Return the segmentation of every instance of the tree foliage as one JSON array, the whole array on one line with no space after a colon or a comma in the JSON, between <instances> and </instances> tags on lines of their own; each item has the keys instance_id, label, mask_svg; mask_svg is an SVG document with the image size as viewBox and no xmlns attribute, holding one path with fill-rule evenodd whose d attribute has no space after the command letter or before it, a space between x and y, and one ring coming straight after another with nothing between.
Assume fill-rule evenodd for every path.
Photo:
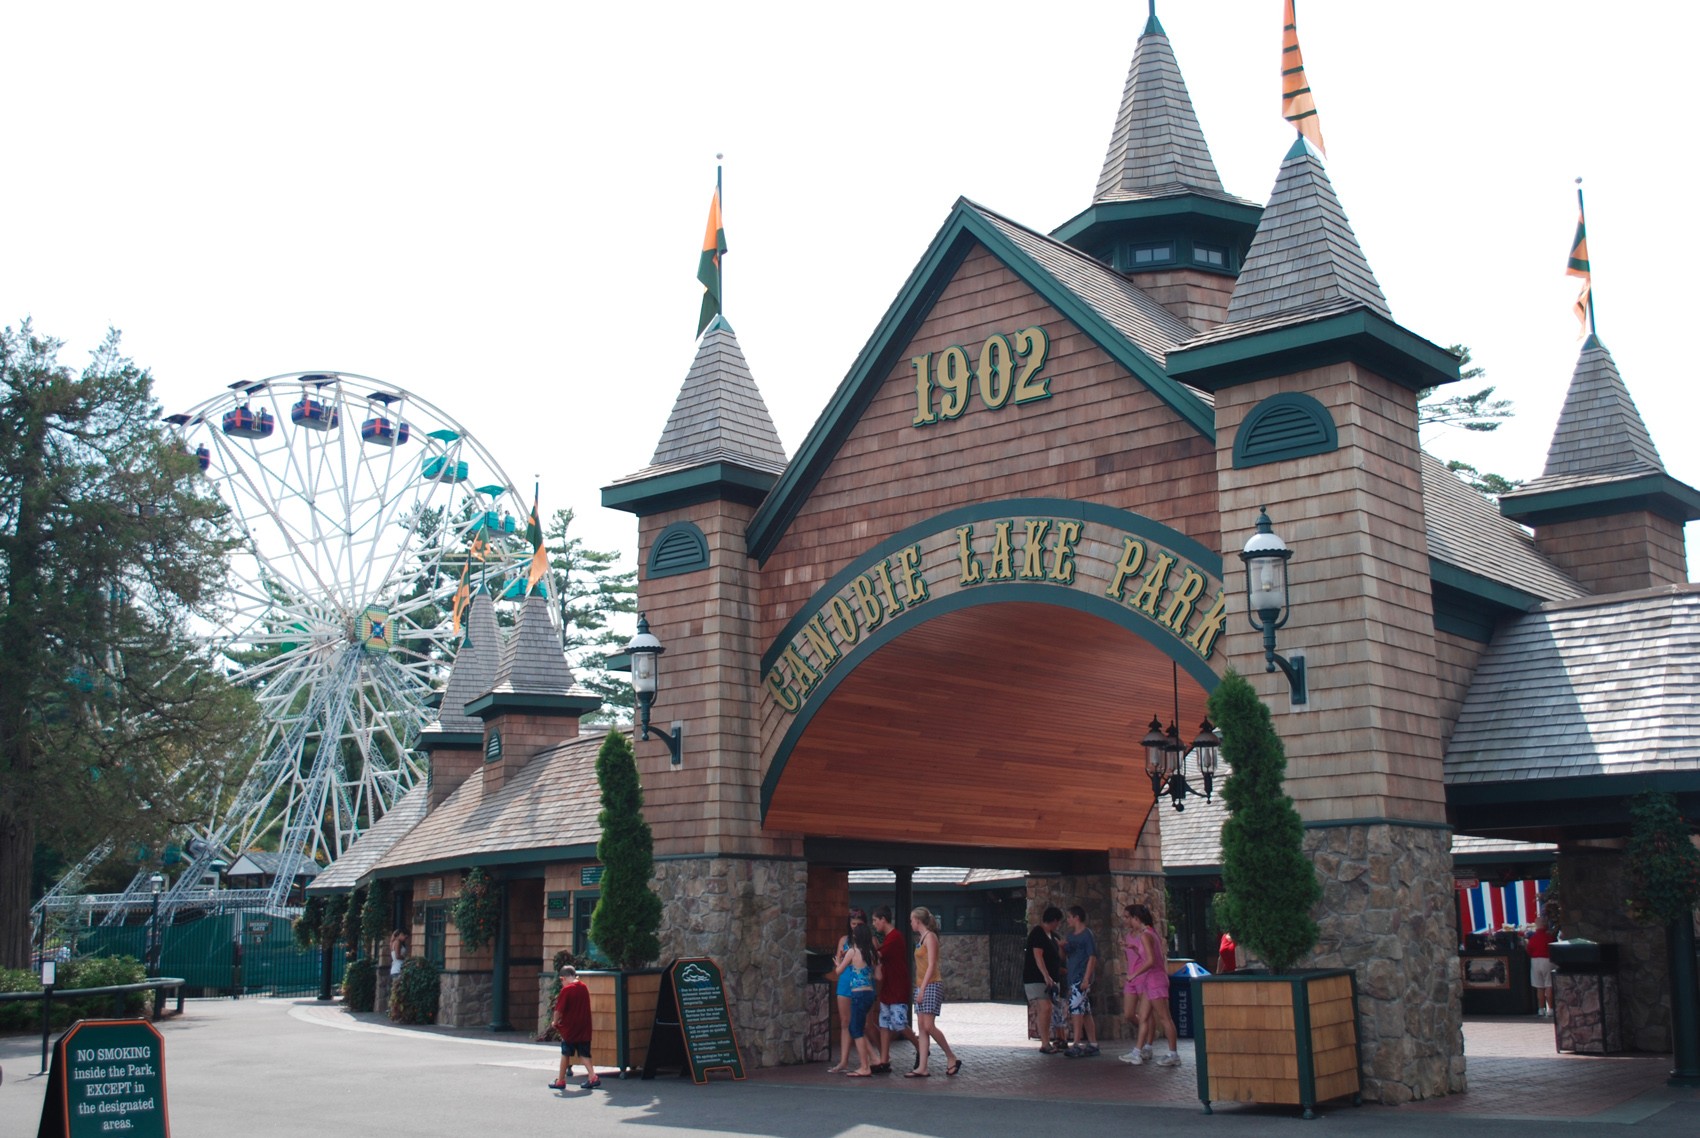
<instances>
[{"instance_id":1,"label":"tree foliage","mask_svg":"<svg viewBox=\"0 0 1700 1138\"><path fill-rule=\"evenodd\" d=\"M1221 833L1224 894L1217 899L1216 915L1222 927L1264 959L1275 973L1289 971L1315 944L1319 931L1309 912L1322 895L1314 870L1303 850L1303 822L1284 790L1285 753L1269 712L1248 681L1230 669L1209 699L1208 712L1223 740L1220 754L1232 769L1221 795L1229 813Z\"/></svg>"},{"instance_id":2,"label":"tree foliage","mask_svg":"<svg viewBox=\"0 0 1700 1138\"><path fill-rule=\"evenodd\" d=\"M1487 386L1468 393L1437 397L1438 388L1425 389L1419 393L1418 426L1455 427L1471 432L1484 433L1496 431L1502 423L1515 415L1511 400L1494 399L1495 386ZM1479 493L1493 499L1516 488L1520 484L1492 472L1482 472L1467 462L1453 460L1447 462L1448 468ZM1454 344L1448 350L1459 359L1461 381L1468 383L1485 376L1485 369L1479 366L1471 367L1471 350L1463 344Z\"/></svg>"},{"instance_id":3,"label":"tree foliage","mask_svg":"<svg viewBox=\"0 0 1700 1138\"><path fill-rule=\"evenodd\" d=\"M614 731L607 735L597 757L596 770L601 793L599 857L604 867L600 896L591 919L591 937L599 949L619 968L637 968L660 956L658 933L663 903L650 885L653 868L653 836L642 814L643 794L631 744L624 732Z\"/></svg>"},{"instance_id":4,"label":"tree foliage","mask_svg":"<svg viewBox=\"0 0 1700 1138\"><path fill-rule=\"evenodd\" d=\"M603 699L602 709L584 718L586 723L606 723L632 711L633 697L630 681L606 668L607 655L622 648L628 635L612 627L615 616L636 612L636 572L618 569L619 553L588 549L579 538L569 536L575 511L563 508L552 515L544 535L550 556L549 590L559 608L563 633L563 646L578 681Z\"/></svg>"},{"instance_id":5,"label":"tree foliage","mask_svg":"<svg viewBox=\"0 0 1700 1138\"><path fill-rule=\"evenodd\" d=\"M1663 925L1690 918L1700 899L1700 853L1693 845L1690 829L1671 793L1647 791L1631 801L1631 834L1625 853L1628 875L1627 911L1638 920Z\"/></svg>"},{"instance_id":6,"label":"tree foliage","mask_svg":"<svg viewBox=\"0 0 1700 1138\"><path fill-rule=\"evenodd\" d=\"M198 466L160 423L149 374L121 354L117 332L110 333L80 373L58 362L61 342L37 335L28 321L0 332L0 965L27 963L31 866L38 850L73 859L108 836L151 845L174 826L208 817L220 770L237 745L248 713L249 699L224 682L194 631L216 621L231 537L223 508L199 477Z\"/></svg>"},{"instance_id":7,"label":"tree foliage","mask_svg":"<svg viewBox=\"0 0 1700 1138\"><path fill-rule=\"evenodd\" d=\"M476 951L495 941L499 933L501 918L501 887L481 867L473 867L465 875L460 890L451 907L450 917L459 932L462 946L469 951Z\"/></svg>"}]
</instances>

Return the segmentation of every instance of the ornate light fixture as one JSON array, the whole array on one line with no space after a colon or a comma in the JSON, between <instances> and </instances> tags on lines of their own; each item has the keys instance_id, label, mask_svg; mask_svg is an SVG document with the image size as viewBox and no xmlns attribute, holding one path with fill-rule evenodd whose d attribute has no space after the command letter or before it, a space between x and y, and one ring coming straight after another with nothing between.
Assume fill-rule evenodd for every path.
<instances>
[{"instance_id":1,"label":"ornate light fixture","mask_svg":"<svg viewBox=\"0 0 1700 1138\"><path fill-rule=\"evenodd\" d=\"M1179 718L1178 699L1178 666L1171 661L1173 695L1175 707L1174 717L1165 732L1158 716L1154 715L1142 743L1145 753L1146 772L1151 781L1154 801L1167 794L1177 812L1184 810L1184 799L1189 796L1200 796L1200 792L1189 783L1184 772L1188 755L1196 755L1204 787L1202 795L1207 802L1211 800L1221 741L1207 717L1202 721L1198 734L1189 747L1183 747L1176 724Z\"/></svg>"},{"instance_id":2,"label":"ornate light fixture","mask_svg":"<svg viewBox=\"0 0 1700 1138\"><path fill-rule=\"evenodd\" d=\"M1276 630L1285 626L1290 615L1287 570L1293 551L1274 531L1265 509L1260 507L1257 529L1239 554L1247 569L1247 616L1251 627L1263 634L1267 672L1274 672L1278 667L1289 680L1292 705L1305 705L1308 698L1305 661L1301 654L1289 660L1276 653Z\"/></svg>"},{"instance_id":3,"label":"ornate light fixture","mask_svg":"<svg viewBox=\"0 0 1700 1138\"><path fill-rule=\"evenodd\" d=\"M640 612L636 634L625 647L631 661L632 683L641 714L640 740L646 741L650 738L651 710L658 688L658 662L665 649L657 637L651 633L645 616ZM672 766L682 766L682 748L683 724L674 721L670 735L658 735L668 745Z\"/></svg>"}]
</instances>

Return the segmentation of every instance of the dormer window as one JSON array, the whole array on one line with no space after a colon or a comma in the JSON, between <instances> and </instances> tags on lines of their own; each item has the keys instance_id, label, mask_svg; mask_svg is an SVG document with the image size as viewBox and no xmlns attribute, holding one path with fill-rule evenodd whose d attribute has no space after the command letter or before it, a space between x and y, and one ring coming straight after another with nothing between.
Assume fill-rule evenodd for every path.
<instances>
[{"instance_id":1,"label":"dormer window","mask_svg":"<svg viewBox=\"0 0 1700 1138\"><path fill-rule=\"evenodd\" d=\"M1199 243L1193 243L1193 263L1213 268L1222 269L1227 268L1228 250L1224 247Z\"/></svg>"},{"instance_id":2,"label":"dormer window","mask_svg":"<svg viewBox=\"0 0 1700 1138\"><path fill-rule=\"evenodd\" d=\"M1130 260L1132 268L1137 269L1169 264L1175 261L1175 244L1171 241L1155 243L1133 245L1130 250Z\"/></svg>"}]
</instances>

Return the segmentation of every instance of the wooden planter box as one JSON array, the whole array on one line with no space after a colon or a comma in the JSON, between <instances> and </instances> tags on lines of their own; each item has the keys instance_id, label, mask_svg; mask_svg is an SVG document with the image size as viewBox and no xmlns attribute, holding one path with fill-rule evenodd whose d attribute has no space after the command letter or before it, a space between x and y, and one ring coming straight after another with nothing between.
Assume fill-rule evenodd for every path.
<instances>
[{"instance_id":1,"label":"wooden planter box","mask_svg":"<svg viewBox=\"0 0 1700 1138\"><path fill-rule=\"evenodd\" d=\"M1194 1032L1198 1092L1207 1114L1212 1101L1297 1105L1309 1120L1317 1103L1350 1096L1355 1104L1361 1101L1360 1068L1355 973L1350 970L1320 970L1294 974L1225 974L1197 978Z\"/></svg>"},{"instance_id":2,"label":"wooden planter box","mask_svg":"<svg viewBox=\"0 0 1700 1138\"><path fill-rule=\"evenodd\" d=\"M626 971L580 971L579 976L589 989L592 1021L592 1061L598 1068L617 1068L621 1077L641 1069L646 1060L664 969L641 969Z\"/></svg>"}]
</instances>

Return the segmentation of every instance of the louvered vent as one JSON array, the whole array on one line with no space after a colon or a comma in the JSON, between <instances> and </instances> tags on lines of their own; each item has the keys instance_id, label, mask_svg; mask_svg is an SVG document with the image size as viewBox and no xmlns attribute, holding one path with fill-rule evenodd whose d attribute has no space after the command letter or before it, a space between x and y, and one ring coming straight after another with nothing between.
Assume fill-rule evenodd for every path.
<instances>
[{"instance_id":1,"label":"louvered vent","mask_svg":"<svg viewBox=\"0 0 1700 1138\"><path fill-rule=\"evenodd\" d=\"M1270 397L1257 405L1247 417L1236 436L1233 453L1233 467L1241 468L1333 451L1338 445L1336 427L1327 409L1312 397L1297 393L1282 393Z\"/></svg>"},{"instance_id":2,"label":"louvered vent","mask_svg":"<svg viewBox=\"0 0 1700 1138\"><path fill-rule=\"evenodd\" d=\"M652 545L648 563L648 576L651 578L682 574L706 567L708 563L706 540L698 527L688 522L680 522L667 527Z\"/></svg>"}]
</instances>

